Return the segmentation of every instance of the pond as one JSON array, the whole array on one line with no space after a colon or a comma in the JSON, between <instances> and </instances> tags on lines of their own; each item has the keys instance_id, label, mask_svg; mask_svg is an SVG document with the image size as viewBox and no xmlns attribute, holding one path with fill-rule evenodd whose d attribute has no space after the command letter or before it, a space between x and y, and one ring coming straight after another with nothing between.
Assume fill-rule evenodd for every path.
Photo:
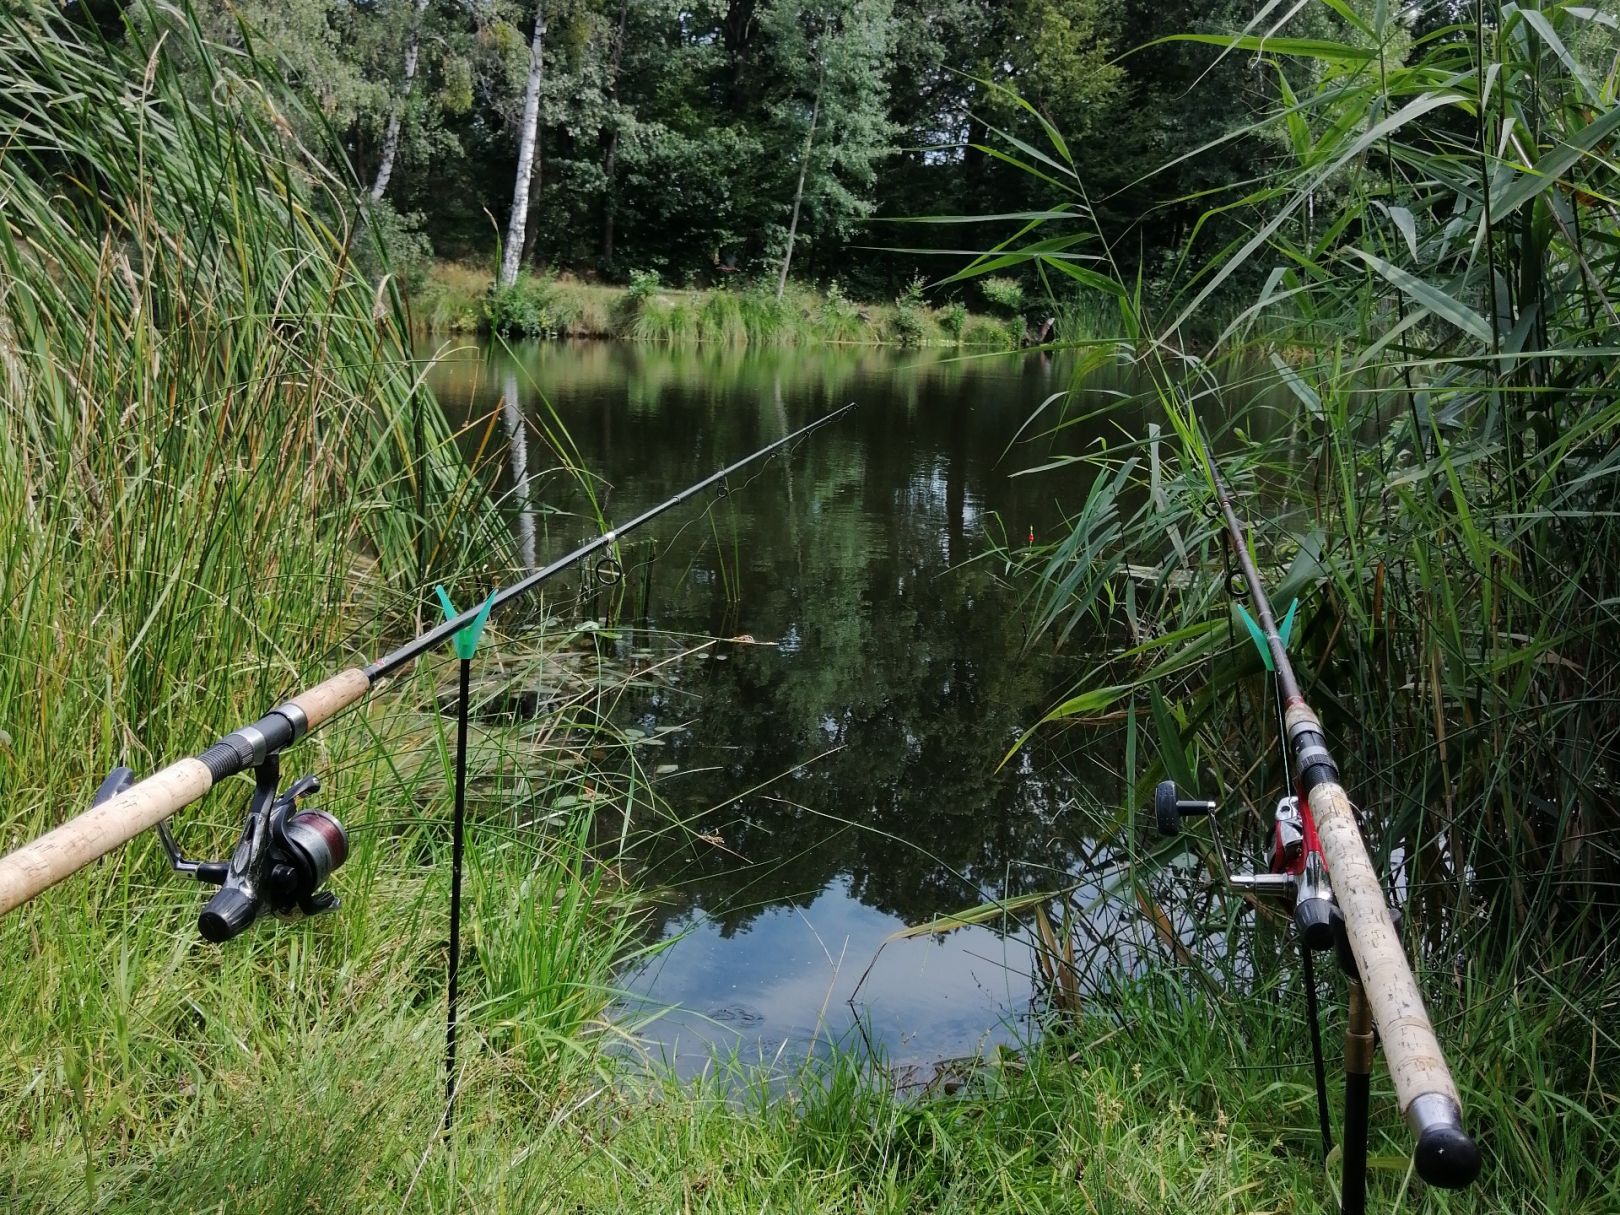
<instances>
[{"instance_id":1,"label":"pond","mask_svg":"<svg viewBox=\"0 0 1620 1215\"><path fill-rule=\"evenodd\" d=\"M1053 536L1082 500L1092 474L1074 469L1015 475L1054 456L1051 439L1012 442L1024 420L1071 380L1064 357L846 348L767 351L609 343L544 343L497 351L470 346L442 351L429 379L454 420L501 415L503 387L515 384L525 417L502 479L528 562L556 556L597 531L581 490L559 466L560 430L593 475L603 517L618 522L850 400L859 407L779 458L741 473L729 492L670 512L640 537L626 578L643 624L668 636L734 638L686 664L676 688L626 698L622 724L660 736L658 793L687 825L644 846L641 877L658 895L652 932L676 942L624 979L626 1017L666 1009L640 1031L652 1051L686 1075L733 1056L787 1067L837 1041L875 1051L894 1067L919 1069L1020 1038L1035 995L1029 933L1013 921L905 938L904 930L995 899L1057 887L1086 872L1099 895L1115 860L1090 829L1097 806L1117 806L1123 783L1118 745L1092 738L1082 751L1041 735L1005 763L1010 749L1086 668L1083 638L1061 660L1029 642L1028 585L1007 580L1004 551ZM1088 923L1115 966L1131 969L1143 927L1099 898ZM1090 437L1076 429L1061 440L1075 450Z\"/></svg>"}]
</instances>

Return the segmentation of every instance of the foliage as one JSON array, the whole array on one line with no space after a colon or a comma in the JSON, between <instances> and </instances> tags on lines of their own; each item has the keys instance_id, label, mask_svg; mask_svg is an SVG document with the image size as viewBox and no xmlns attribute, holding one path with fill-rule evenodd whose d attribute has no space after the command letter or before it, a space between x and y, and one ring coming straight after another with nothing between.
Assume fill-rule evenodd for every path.
<instances>
[{"instance_id":1,"label":"foliage","mask_svg":"<svg viewBox=\"0 0 1620 1215\"><path fill-rule=\"evenodd\" d=\"M922 303L920 280L902 304L856 304L834 282L824 295L796 285L779 302L767 282L706 290L663 288L655 271L635 271L628 289L584 282L565 276L523 276L510 292L490 291L487 270L445 263L433 269L415 301L417 324L434 333L467 333L488 330L515 337L608 337L655 341L700 341L736 345L880 344L896 340L895 314L904 310L913 342L930 343L948 340L1007 347L1008 337L1001 323L967 312L960 303L936 311ZM1015 347L1022 330L1011 341Z\"/></svg>"},{"instance_id":2,"label":"foliage","mask_svg":"<svg viewBox=\"0 0 1620 1215\"><path fill-rule=\"evenodd\" d=\"M851 233L853 222L871 213L877 166L888 155L892 125L887 115L885 70L892 51L892 0L766 0L759 17L771 87L765 109L771 124L766 140L767 153L794 171L781 182L782 216L768 228L767 241L773 261L786 251L788 225L796 224L797 240L841 246Z\"/></svg>"},{"instance_id":3,"label":"foliage","mask_svg":"<svg viewBox=\"0 0 1620 1215\"><path fill-rule=\"evenodd\" d=\"M1005 315L1018 316L1022 315L1025 303L1025 297L1023 285L1015 279L998 276L992 276L981 279L978 283L979 289L988 304Z\"/></svg>"},{"instance_id":4,"label":"foliage","mask_svg":"<svg viewBox=\"0 0 1620 1215\"><path fill-rule=\"evenodd\" d=\"M1054 130L1040 149L1051 214L968 269L965 277L1013 263L1112 298L1120 312L1110 352L1148 373L1161 428L1082 455L1097 476L1067 535L1033 559L1044 629L1058 644L1076 630L1106 629L1115 646L1048 720L1081 728L1117 713L1130 724L1132 755L1122 805L1139 806L1158 778L1181 769L1224 806L1257 810L1289 782L1277 759L1266 677L1227 601L1222 533L1203 511L1211 493L1202 465L1207 435L1252 525L1256 557L1279 605L1301 600L1293 647L1391 890L1401 896L1408 939L1474 1107L1505 1120L1500 1093L1540 1110L1566 1105L1586 1140L1557 1159L1521 1142L1496 1167L1524 1190L1503 1209L1598 1209L1614 1199L1606 1177L1565 1172L1567 1156L1615 1158L1616 1094L1591 1079L1618 1065L1620 1049L1594 1013L1620 992L1614 928L1620 821L1603 795L1620 752L1620 718L1609 694L1620 666L1612 619L1620 530L1610 508L1620 476L1620 410L1611 331L1620 281L1611 142L1620 125L1612 75L1620 34L1593 8L1547 3L1453 25L1449 12L1335 5L1336 36L1305 39L1187 35L1263 67L1275 93L1240 135L1282 149L1270 173L1221 206L1237 235L1212 258L1199 258L1193 236L1157 299L1105 257L1083 264L1053 239L1075 217L1097 226L1083 169ZM1524 1044L1481 1070L1476 1062L1498 1031ZM1206 916L1195 930L1215 942L1231 938L1226 916ZM1074 408L1039 423L1060 433L1083 415ZM1497 1008L1515 1021L1510 1031L1492 1027ZM1481 1005L1455 1010L1458 987Z\"/></svg>"},{"instance_id":5,"label":"foliage","mask_svg":"<svg viewBox=\"0 0 1620 1215\"><path fill-rule=\"evenodd\" d=\"M840 283L834 280L828 287L820 309L822 326L830 341L842 342L863 340L866 324L861 307L846 297Z\"/></svg>"},{"instance_id":6,"label":"foliage","mask_svg":"<svg viewBox=\"0 0 1620 1215\"><path fill-rule=\"evenodd\" d=\"M1235 228L1207 203L1237 196L1279 156L1281 125L1252 125L1271 84L1210 44L1163 41L1178 31L1229 35L1262 21L1244 4L1148 4L1141 0L831 0L738 0L695 6L664 0L545 0L548 34L539 100L540 139L523 254L528 268L620 280L629 267L657 267L669 283L701 287L780 266L802 166L806 170L793 269L811 279L839 275L856 298L886 301L915 274L939 269L929 252L990 243L990 224L972 224L966 241L944 228L912 229L902 241L873 217L1017 212L1025 206L1025 175L994 146L1002 133L1026 141L1043 139L1038 113L1063 131L1092 191L1098 222L1121 264L1155 271L1192 236L1200 252L1214 252ZM385 0L359 5L343 0L198 0L198 19L209 36L281 65L307 102L294 121L306 145L330 149L329 167L364 184L374 181L390 119L398 114L402 136L387 198L441 256L481 263L508 219L535 7L532 0L493 0L478 4ZM1297 6L1274 35L1331 37L1348 23L1324 5ZM1311 69L1284 65L1291 88L1311 88ZM407 94L403 64L412 41L420 54Z\"/></svg>"},{"instance_id":7,"label":"foliage","mask_svg":"<svg viewBox=\"0 0 1620 1215\"><path fill-rule=\"evenodd\" d=\"M370 231L367 239L358 243L355 251L357 267L365 276L375 281L387 274L392 275L407 296L420 292L427 282L432 264L431 244L425 232L421 230L422 217L419 213L400 215L387 200L368 206L366 221Z\"/></svg>"},{"instance_id":8,"label":"foliage","mask_svg":"<svg viewBox=\"0 0 1620 1215\"><path fill-rule=\"evenodd\" d=\"M625 293L628 301L633 302L643 301L655 294L661 287L660 277L656 271L646 270L631 270L629 277L629 283Z\"/></svg>"},{"instance_id":9,"label":"foliage","mask_svg":"<svg viewBox=\"0 0 1620 1215\"><path fill-rule=\"evenodd\" d=\"M1017 321L1017 332L1012 332L1007 321L980 315L970 315L963 327L960 340L963 345L1007 350L1017 348L1022 338L1022 323Z\"/></svg>"},{"instance_id":10,"label":"foliage","mask_svg":"<svg viewBox=\"0 0 1620 1215\"><path fill-rule=\"evenodd\" d=\"M543 276L524 275L509 287L496 286L490 289L486 306L486 317L489 329L497 335L535 338L556 336L561 328L554 304L553 283Z\"/></svg>"},{"instance_id":11,"label":"foliage","mask_svg":"<svg viewBox=\"0 0 1620 1215\"><path fill-rule=\"evenodd\" d=\"M892 339L901 346L914 346L922 344L927 332L927 321L922 298L925 284L920 275L907 284L897 297L891 324Z\"/></svg>"}]
</instances>

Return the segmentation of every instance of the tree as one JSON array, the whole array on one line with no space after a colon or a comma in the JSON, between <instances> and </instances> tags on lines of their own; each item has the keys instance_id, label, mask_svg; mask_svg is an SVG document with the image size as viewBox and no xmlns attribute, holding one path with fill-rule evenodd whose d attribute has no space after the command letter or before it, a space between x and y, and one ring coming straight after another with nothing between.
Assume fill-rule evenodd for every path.
<instances>
[{"instance_id":1,"label":"tree","mask_svg":"<svg viewBox=\"0 0 1620 1215\"><path fill-rule=\"evenodd\" d=\"M511 287L516 281L525 243L525 230L528 218L530 188L539 128L540 93L543 76L546 17L544 0L537 0L529 59L529 65L519 137L519 152L506 239L498 281L501 287Z\"/></svg>"},{"instance_id":2,"label":"tree","mask_svg":"<svg viewBox=\"0 0 1620 1215\"><path fill-rule=\"evenodd\" d=\"M392 103L377 172L370 193L373 202L381 201L391 178L399 146L403 112L411 97L417 72L421 26L428 0L414 0L405 54L403 76L399 92Z\"/></svg>"},{"instance_id":3,"label":"tree","mask_svg":"<svg viewBox=\"0 0 1620 1215\"><path fill-rule=\"evenodd\" d=\"M781 143L796 147L797 172L778 278L778 297L784 291L804 210L814 212L813 230L819 235L846 235L853 220L869 215L875 206L870 195L877 163L890 152L895 125L887 113L887 69L892 50L892 0L815 0L811 3L773 0L759 17L770 63L784 88L768 110L778 127ZM837 139L817 141L822 129L837 131Z\"/></svg>"}]
</instances>

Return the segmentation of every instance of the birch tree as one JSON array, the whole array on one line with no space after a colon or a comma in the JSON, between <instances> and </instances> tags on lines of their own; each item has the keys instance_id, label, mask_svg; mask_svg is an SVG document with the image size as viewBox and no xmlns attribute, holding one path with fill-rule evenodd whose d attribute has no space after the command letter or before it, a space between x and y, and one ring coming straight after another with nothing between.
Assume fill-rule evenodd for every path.
<instances>
[{"instance_id":1,"label":"birch tree","mask_svg":"<svg viewBox=\"0 0 1620 1215\"><path fill-rule=\"evenodd\" d=\"M514 181L511 207L498 283L503 289L515 284L522 258L529 207L531 180L539 133L540 96L543 79L546 16L544 0L537 0L519 139L519 157Z\"/></svg>"},{"instance_id":2,"label":"birch tree","mask_svg":"<svg viewBox=\"0 0 1620 1215\"><path fill-rule=\"evenodd\" d=\"M406 46L402 81L396 95L392 100L378 168L370 194L373 203L381 200L391 179L399 147L403 116L414 89L419 57L421 29L424 16L429 0L414 0Z\"/></svg>"}]
</instances>

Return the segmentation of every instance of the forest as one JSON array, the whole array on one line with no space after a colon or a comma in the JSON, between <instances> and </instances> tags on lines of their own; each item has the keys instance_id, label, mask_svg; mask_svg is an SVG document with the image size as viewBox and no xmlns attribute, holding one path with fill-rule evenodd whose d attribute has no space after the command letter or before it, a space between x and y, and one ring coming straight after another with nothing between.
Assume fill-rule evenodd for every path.
<instances>
[{"instance_id":1,"label":"forest","mask_svg":"<svg viewBox=\"0 0 1620 1215\"><path fill-rule=\"evenodd\" d=\"M517 265L624 283L632 271L655 272L675 287L787 273L865 298L889 298L919 274L931 282L955 268L939 252L981 248L1008 234L1005 221L951 227L890 221L1017 214L1042 206L1042 188L1007 160L1008 139L1040 139L1036 109L1070 141L1105 239L1128 274L1167 275L1172 260L1219 244L1223 225L1198 221L1273 169L1287 146L1254 119L1277 99L1278 79L1246 57L1167 35L1240 33L1256 18L1252 4L1130 0L809 0L205 0L194 8L206 36L277 65L307 105L308 138L370 197L398 268L419 267L429 257L494 264L498 250L518 234ZM1358 36L1328 5L1292 18L1289 36ZM122 0L75 7L98 17L109 38L123 37ZM521 228L511 224L517 186L526 200ZM1423 21L1443 27L1445 6L1430 7ZM523 155L527 123L536 131L532 155Z\"/></svg>"}]
</instances>

